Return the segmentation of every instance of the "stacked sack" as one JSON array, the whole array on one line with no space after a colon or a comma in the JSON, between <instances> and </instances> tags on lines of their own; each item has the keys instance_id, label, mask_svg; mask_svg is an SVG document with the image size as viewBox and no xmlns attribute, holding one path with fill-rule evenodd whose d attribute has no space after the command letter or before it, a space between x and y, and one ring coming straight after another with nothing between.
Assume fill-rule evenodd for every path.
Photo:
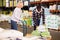
<instances>
[{"instance_id":1,"label":"stacked sack","mask_svg":"<svg viewBox=\"0 0 60 40\"><path fill-rule=\"evenodd\" d=\"M10 16L8 15L0 14L0 21L9 21L10 20Z\"/></svg>"},{"instance_id":2,"label":"stacked sack","mask_svg":"<svg viewBox=\"0 0 60 40\"><path fill-rule=\"evenodd\" d=\"M0 28L0 40L21 40L23 37L23 33L15 30L10 29L6 29Z\"/></svg>"},{"instance_id":3,"label":"stacked sack","mask_svg":"<svg viewBox=\"0 0 60 40\"><path fill-rule=\"evenodd\" d=\"M54 29L58 29L58 28L60 25L60 18L59 20L60 17L57 15L47 15L45 18L46 27L49 28Z\"/></svg>"}]
</instances>

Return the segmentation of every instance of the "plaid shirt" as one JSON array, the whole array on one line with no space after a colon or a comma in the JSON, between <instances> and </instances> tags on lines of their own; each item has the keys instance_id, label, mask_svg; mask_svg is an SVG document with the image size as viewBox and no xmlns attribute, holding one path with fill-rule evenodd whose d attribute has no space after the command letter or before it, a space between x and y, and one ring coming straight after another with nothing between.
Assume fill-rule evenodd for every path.
<instances>
[{"instance_id":1,"label":"plaid shirt","mask_svg":"<svg viewBox=\"0 0 60 40\"><path fill-rule=\"evenodd\" d=\"M35 9L33 12L33 18L34 24L38 24L36 23L38 19L39 21L42 15L43 18L44 19L43 9L42 8L40 12L39 12ZM44 21L45 20L43 20L43 21Z\"/></svg>"},{"instance_id":2,"label":"plaid shirt","mask_svg":"<svg viewBox=\"0 0 60 40\"><path fill-rule=\"evenodd\" d=\"M40 19L43 14L43 10L42 8L40 12L36 11L38 10L36 8L33 12L33 20L38 19Z\"/></svg>"}]
</instances>

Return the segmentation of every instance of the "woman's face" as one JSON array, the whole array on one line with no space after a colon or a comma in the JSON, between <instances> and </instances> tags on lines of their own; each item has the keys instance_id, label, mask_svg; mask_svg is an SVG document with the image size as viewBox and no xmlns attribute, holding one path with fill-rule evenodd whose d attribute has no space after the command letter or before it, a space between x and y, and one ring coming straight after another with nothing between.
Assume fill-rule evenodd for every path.
<instances>
[{"instance_id":1,"label":"woman's face","mask_svg":"<svg viewBox=\"0 0 60 40\"><path fill-rule=\"evenodd\" d=\"M20 2L17 7L22 8L23 6L23 2Z\"/></svg>"},{"instance_id":2,"label":"woman's face","mask_svg":"<svg viewBox=\"0 0 60 40\"><path fill-rule=\"evenodd\" d=\"M23 2L21 2L20 5L21 9L23 6Z\"/></svg>"}]
</instances>

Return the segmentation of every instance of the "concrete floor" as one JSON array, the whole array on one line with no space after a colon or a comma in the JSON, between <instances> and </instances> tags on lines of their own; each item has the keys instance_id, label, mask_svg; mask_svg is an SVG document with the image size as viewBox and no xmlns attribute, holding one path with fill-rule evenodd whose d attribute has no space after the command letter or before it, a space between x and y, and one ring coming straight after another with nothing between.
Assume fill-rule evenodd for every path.
<instances>
[{"instance_id":1,"label":"concrete floor","mask_svg":"<svg viewBox=\"0 0 60 40\"><path fill-rule=\"evenodd\" d=\"M52 37L52 40L60 40L60 31L54 30L49 29L49 31Z\"/></svg>"},{"instance_id":2,"label":"concrete floor","mask_svg":"<svg viewBox=\"0 0 60 40\"><path fill-rule=\"evenodd\" d=\"M52 40L60 40L60 31L49 30L50 33L52 37ZM10 29L11 27L11 25L6 21L2 22L0 22L0 27L6 29ZM27 27L27 34L29 34L33 31L33 27ZM21 28L21 25L18 25L18 30L22 32L23 32L23 28Z\"/></svg>"}]
</instances>

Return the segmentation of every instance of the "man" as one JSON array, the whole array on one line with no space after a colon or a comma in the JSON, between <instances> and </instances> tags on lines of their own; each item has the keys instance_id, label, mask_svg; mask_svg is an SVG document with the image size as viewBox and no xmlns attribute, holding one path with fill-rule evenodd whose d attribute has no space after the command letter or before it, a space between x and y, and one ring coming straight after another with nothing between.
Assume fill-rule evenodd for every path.
<instances>
[{"instance_id":1,"label":"man","mask_svg":"<svg viewBox=\"0 0 60 40\"><path fill-rule=\"evenodd\" d=\"M14 11L11 18L11 29L17 30L17 22L19 22L22 12L21 8L23 7L23 2L19 1L15 9L14 10Z\"/></svg>"},{"instance_id":2,"label":"man","mask_svg":"<svg viewBox=\"0 0 60 40\"><path fill-rule=\"evenodd\" d=\"M40 22L41 15L42 16L44 16L43 12L43 8L42 10L41 5L37 5L36 9L33 11L33 18L34 26L34 30L36 30L36 27L39 26Z\"/></svg>"}]
</instances>

